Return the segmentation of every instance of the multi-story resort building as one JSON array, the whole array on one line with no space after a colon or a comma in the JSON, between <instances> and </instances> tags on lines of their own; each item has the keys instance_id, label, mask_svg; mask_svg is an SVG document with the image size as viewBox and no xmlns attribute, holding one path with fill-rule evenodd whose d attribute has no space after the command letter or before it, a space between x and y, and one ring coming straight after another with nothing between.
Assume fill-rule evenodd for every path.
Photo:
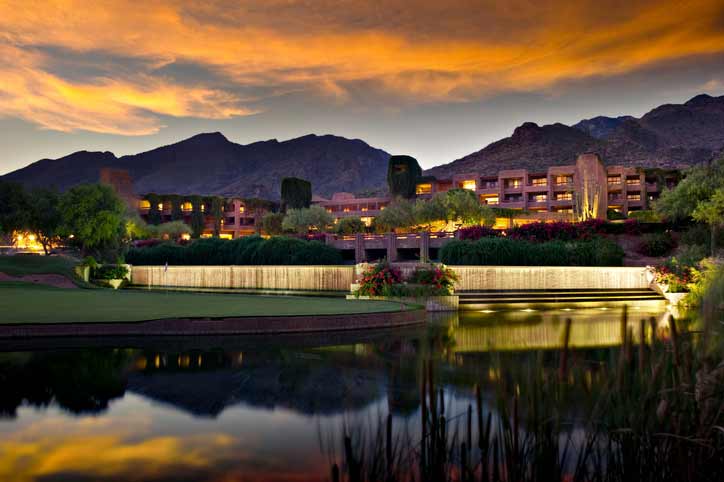
<instances>
[{"instance_id":1,"label":"multi-story resort building","mask_svg":"<svg viewBox=\"0 0 724 482\"><path fill-rule=\"evenodd\" d=\"M260 220L263 215L267 210L248 205L247 201L239 198L225 199L222 206L219 233L220 238L230 239L258 233ZM181 202L180 208L182 215L180 220L190 225L194 210L198 209L203 215L205 225L202 237L211 237L216 230L216 219L211 213L212 207L210 202L202 200L197 208L190 199ZM173 207L170 201L166 200L158 203L157 208L161 222L168 222L173 220ZM140 199L138 203L138 208L141 218L147 221L151 210L151 202L147 199Z\"/></svg>"},{"instance_id":2,"label":"multi-story resort building","mask_svg":"<svg viewBox=\"0 0 724 482\"><path fill-rule=\"evenodd\" d=\"M449 178L439 179L424 176L416 185L416 197L423 199L458 188L473 191L482 204L521 211L521 216L500 218L495 227L505 228L509 223L522 224L535 221L573 220L575 205L583 197L589 197L588 202L595 206L595 216L605 220L608 208L625 215L633 211L646 209L650 202L658 198L662 189L673 186L678 179L675 173L657 173L638 168L618 166L605 166L597 154L587 153L579 156L574 165L554 166L544 171L514 170L502 170L497 173L477 173L457 174ZM325 208L337 220L347 217L358 217L370 227L373 221L392 201L388 196L359 198L350 193L340 192L332 195L330 199L314 196L312 203ZM222 206L219 233L222 238L233 238L258 233L260 221L267 209L251 206L241 198L226 199ZM210 236L215 232L216 220L212 214L210 202L205 200L196 208L190 198L181 202L181 220L190 224L194 210L198 209L203 213L205 225L204 236ZM174 219L172 204L167 199L156 206L162 223ZM147 220L152 209L150 199L137 200L140 216Z\"/></svg>"},{"instance_id":3,"label":"multi-story resort building","mask_svg":"<svg viewBox=\"0 0 724 482\"><path fill-rule=\"evenodd\" d=\"M474 173L458 174L446 179L422 178L416 186L416 197L424 199L454 189L466 189L474 192L482 204L503 208L520 210L528 214L518 218L516 224L538 220L572 220L577 196L582 196L586 190L595 192L587 194L597 201L597 217L605 219L607 210L611 209L625 215L633 211L646 209L650 201L657 200L663 187L672 187L678 178L672 173L662 179L639 168L616 166L604 166L598 154L588 153L578 156L576 164L550 167L545 171L513 170L502 170L497 173ZM324 207L337 218L360 216L368 225L390 201L388 197L356 198L348 193L335 193L330 200L316 198L316 203Z\"/></svg>"}]
</instances>

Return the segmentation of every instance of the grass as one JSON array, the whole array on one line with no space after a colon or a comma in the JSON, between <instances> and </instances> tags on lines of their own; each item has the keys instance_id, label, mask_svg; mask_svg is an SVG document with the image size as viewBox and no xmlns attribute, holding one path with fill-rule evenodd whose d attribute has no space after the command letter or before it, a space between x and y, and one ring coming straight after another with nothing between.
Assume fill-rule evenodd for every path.
<instances>
[{"instance_id":1,"label":"grass","mask_svg":"<svg viewBox=\"0 0 724 482\"><path fill-rule=\"evenodd\" d=\"M70 289L64 289L18 282L2 282L0 286L0 324L66 323L73 322L129 322L168 318L256 316L319 315L392 312L400 310L400 304L391 302L376 302L326 298L211 294L195 293L161 292Z\"/></svg>"},{"instance_id":2,"label":"grass","mask_svg":"<svg viewBox=\"0 0 724 482\"><path fill-rule=\"evenodd\" d=\"M66 257L56 256L22 255L0 256L0 272L13 276L19 276L35 274L59 274L74 279L74 267L76 262Z\"/></svg>"}]
</instances>

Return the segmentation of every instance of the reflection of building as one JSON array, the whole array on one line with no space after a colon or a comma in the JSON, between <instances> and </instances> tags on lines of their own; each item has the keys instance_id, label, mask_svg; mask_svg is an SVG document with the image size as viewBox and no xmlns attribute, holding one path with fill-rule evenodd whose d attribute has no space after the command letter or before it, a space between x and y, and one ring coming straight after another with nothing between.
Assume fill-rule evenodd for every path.
<instances>
[{"instance_id":1,"label":"reflection of building","mask_svg":"<svg viewBox=\"0 0 724 482\"><path fill-rule=\"evenodd\" d=\"M466 189L475 193L481 203L495 207L522 210L532 213L528 222L538 219L569 220L585 206L591 211L595 211L594 217L605 218L607 209L612 209L625 215L632 211L646 209L649 201L657 199L663 187L671 187L677 180L673 172L661 177L642 169L619 166L605 166L597 154L587 153L578 156L575 165L553 166L544 171L514 170L502 170L497 173L478 173L456 174L449 178L439 179L432 177L422 177L416 187L416 197L424 199L452 189ZM318 198L315 202L324 207L337 218L355 216L362 217L368 224L390 201L390 197L356 198L348 193L337 193L329 200Z\"/></svg>"}]
</instances>

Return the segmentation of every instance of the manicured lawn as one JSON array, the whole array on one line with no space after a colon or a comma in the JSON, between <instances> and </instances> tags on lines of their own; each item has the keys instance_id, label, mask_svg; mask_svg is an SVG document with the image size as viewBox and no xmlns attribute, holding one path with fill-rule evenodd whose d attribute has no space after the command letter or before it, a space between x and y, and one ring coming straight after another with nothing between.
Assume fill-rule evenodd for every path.
<instances>
[{"instance_id":1,"label":"manicured lawn","mask_svg":"<svg viewBox=\"0 0 724 482\"><path fill-rule=\"evenodd\" d=\"M60 274L73 278L74 274L73 270L76 263L72 260L68 258L60 256L51 256L29 255L20 254L12 256L0 256L0 272L13 276L20 276L34 274Z\"/></svg>"},{"instance_id":2,"label":"manicured lawn","mask_svg":"<svg viewBox=\"0 0 724 482\"><path fill-rule=\"evenodd\" d=\"M401 304L391 302L346 300L339 298L297 297L161 292L153 292L100 289L63 289L17 282L0 283L0 324L23 323L105 322L138 321L167 318L297 315L348 314L399 311Z\"/></svg>"}]
</instances>

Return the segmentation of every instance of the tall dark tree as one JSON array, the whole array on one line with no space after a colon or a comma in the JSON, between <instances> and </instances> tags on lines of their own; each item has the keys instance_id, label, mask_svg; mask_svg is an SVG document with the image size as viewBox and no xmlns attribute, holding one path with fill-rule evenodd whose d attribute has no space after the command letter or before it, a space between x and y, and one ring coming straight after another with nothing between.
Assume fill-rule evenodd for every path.
<instances>
[{"instance_id":1,"label":"tall dark tree","mask_svg":"<svg viewBox=\"0 0 724 482\"><path fill-rule=\"evenodd\" d=\"M147 217L148 224L158 225L162 222L162 218L161 209L159 209L159 204L163 202L160 196L154 193L150 193L145 196L145 199L149 201L150 205Z\"/></svg>"},{"instance_id":2,"label":"tall dark tree","mask_svg":"<svg viewBox=\"0 0 724 482\"><path fill-rule=\"evenodd\" d=\"M192 204L192 212L191 217L190 224L192 231L192 237L199 238L203 232L205 225L205 216L204 212L202 208L203 202L201 196L193 196L189 199Z\"/></svg>"},{"instance_id":3,"label":"tall dark tree","mask_svg":"<svg viewBox=\"0 0 724 482\"><path fill-rule=\"evenodd\" d=\"M395 197L400 197L410 199L414 197L417 183L422 174L422 170L415 158L405 155L390 156L388 166L387 181L390 194Z\"/></svg>"},{"instance_id":4,"label":"tall dark tree","mask_svg":"<svg viewBox=\"0 0 724 482\"><path fill-rule=\"evenodd\" d=\"M49 249L53 242L58 239L62 226L62 222L60 208L61 195L57 190L40 188L31 192L29 196L29 203L27 228L35 235L37 240L41 244L46 255L49 253Z\"/></svg>"},{"instance_id":5,"label":"tall dark tree","mask_svg":"<svg viewBox=\"0 0 724 482\"><path fill-rule=\"evenodd\" d=\"M72 235L74 240L81 248L83 252L87 254L90 250L111 249L117 249L125 233L124 217L126 210L125 204L110 186L99 184L83 184L75 187L62 195L59 208L62 221L64 234Z\"/></svg>"},{"instance_id":6,"label":"tall dark tree","mask_svg":"<svg viewBox=\"0 0 724 482\"><path fill-rule=\"evenodd\" d=\"M15 231L25 229L28 221L28 214L29 204L28 195L21 184L13 182L4 182L0 181L0 233L11 234Z\"/></svg>"},{"instance_id":7,"label":"tall dark tree","mask_svg":"<svg viewBox=\"0 0 724 482\"><path fill-rule=\"evenodd\" d=\"M303 179L291 177L282 178L281 187L281 192L282 210L307 208L310 206L312 198L312 187L310 182Z\"/></svg>"}]
</instances>

